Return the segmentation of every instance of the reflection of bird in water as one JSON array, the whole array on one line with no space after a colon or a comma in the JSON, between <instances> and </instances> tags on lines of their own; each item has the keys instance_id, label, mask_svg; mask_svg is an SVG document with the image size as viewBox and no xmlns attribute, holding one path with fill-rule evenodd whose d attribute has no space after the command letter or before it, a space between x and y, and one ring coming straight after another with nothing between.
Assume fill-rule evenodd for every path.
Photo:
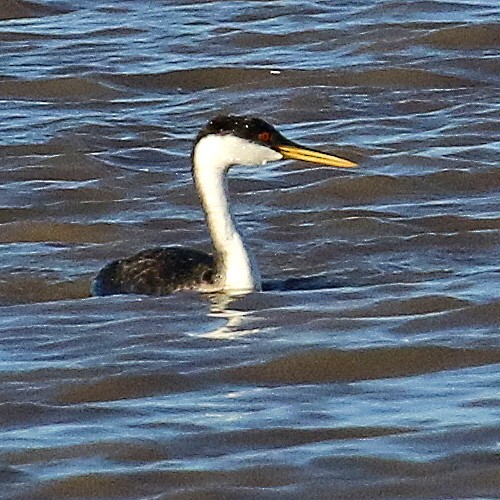
<instances>
[{"instance_id":1,"label":"reflection of bird in water","mask_svg":"<svg viewBox=\"0 0 500 500\"><path fill-rule=\"evenodd\" d=\"M214 249L214 255L188 248L176 247L157 248L142 251L128 258L117 260L106 265L95 278L92 289L95 295L105 295L127 293L162 295L181 290L197 290L203 292L215 292L220 291L236 294L261 289L261 280L256 263L236 227L228 202L226 174L232 165L263 165L270 161L293 159L335 167L354 167L355 163L342 158L303 147L287 139L273 127L261 119L241 116L219 116L210 121L198 134L192 153L192 172L195 184L206 218Z\"/></svg>"}]
</instances>

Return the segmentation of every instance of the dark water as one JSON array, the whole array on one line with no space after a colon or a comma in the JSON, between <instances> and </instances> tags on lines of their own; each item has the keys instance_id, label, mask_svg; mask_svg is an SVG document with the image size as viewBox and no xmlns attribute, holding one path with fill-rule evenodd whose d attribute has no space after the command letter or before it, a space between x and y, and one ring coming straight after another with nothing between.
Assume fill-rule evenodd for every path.
<instances>
[{"instance_id":1,"label":"dark water","mask_svg":"<svg viewBox=\"0 0 500 500\"><path fill-rule=\"evenodd\" d=\"M71 2L0 1L0 343L0 489L2 498L447 498L500 498L500 249L499 93L500 11L497 0L459 1L267 2L253 1L197 2L79 0ZM89 280L105 262L149 246L180 244L209 250L206 230L190 178L189 151L198 128L217 112L250 113L266 117L292 139L360 160L360 168L347 172L283 162L264 169L243 168L231 175L231 190L238 219L259 259L262 275L279 289L231 300L188 293L161 298L131 296L89 298Z\"/></svg>"}]
</instances>

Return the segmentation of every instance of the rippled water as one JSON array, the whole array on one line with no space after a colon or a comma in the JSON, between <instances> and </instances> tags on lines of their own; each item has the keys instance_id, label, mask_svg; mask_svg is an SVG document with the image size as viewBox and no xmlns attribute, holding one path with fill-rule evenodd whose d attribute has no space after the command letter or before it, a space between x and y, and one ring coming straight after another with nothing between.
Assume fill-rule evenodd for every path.
<instances>
[{"instance_id":1,"label":"rippled water","mask_svg":"<svg viewBox=\"0 0 500 500\"><path fill-rule=\"evenodd\" d=\"M406 498L498 498L500 494L500 336L500 250L499 93L500 11L497 1L311 1L144 2L88 0L71 2L3 0L0 7L0 464L1 495L8 498ZM149 246L180 244L209 250L208 236L190 177L189 155L193 137L208 119L219 112L265 116L291 139L359 160L359 169L347 172L283 162L261 169L239 168L230 175L234 208L272 290L234 299L185 293L159 298L133 296L89 297L89 282L103 264Z\"/></svg>"}]
</instances>

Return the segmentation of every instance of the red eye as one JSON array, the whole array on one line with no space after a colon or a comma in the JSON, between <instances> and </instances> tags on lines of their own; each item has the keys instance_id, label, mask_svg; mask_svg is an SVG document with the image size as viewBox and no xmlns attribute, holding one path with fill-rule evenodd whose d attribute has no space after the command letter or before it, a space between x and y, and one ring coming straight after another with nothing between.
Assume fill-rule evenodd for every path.
<instances>
[{"instance_id":1,"label":"red eye","mask_svg":"<svg viewBox=\"0 0 500 500\"><path fill-rule=\"evenodd\" d=\"M269 142L271 139L271 134L268 132L262 132L258 134L258 139L262 142Z\"/></svg>"}]
</instances>

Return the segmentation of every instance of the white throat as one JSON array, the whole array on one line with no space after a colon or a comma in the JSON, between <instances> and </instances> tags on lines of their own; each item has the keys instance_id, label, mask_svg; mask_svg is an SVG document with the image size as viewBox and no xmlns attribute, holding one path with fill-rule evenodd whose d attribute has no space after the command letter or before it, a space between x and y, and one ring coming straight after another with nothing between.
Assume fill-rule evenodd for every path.
<instances>
[{"instance_id":1,"label":"white throat","mask_svg":"<svg viewBox=\"0 0 500 500\"><path fill-rule=\"evenodd\" d=\"M224 291L241 292L261 289L261 280L256 261L249 250L245 246L242 236L237 229L230 209L225 175L231 165L261 165L269 161L275 161L282 158L281 154L271 149L245 140L232 135L209 135L200 139L195 148L193 155L193 174L195 185L203 207L216 255L219 276L217 285Z\"/></svg>"}]
</instances>

